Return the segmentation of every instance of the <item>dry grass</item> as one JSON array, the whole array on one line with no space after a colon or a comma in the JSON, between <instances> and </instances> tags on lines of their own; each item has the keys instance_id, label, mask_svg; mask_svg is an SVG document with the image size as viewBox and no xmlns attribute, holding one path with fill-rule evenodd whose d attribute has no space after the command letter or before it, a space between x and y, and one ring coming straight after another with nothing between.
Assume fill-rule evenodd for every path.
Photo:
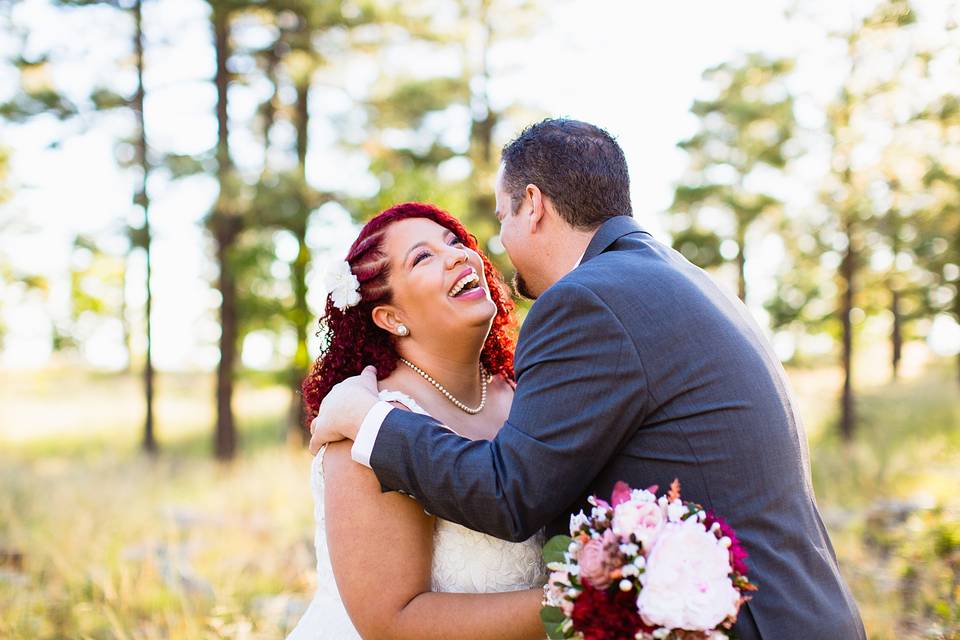
<instances>
[{"instance_id":1,"label":"dry grass","mask_svg":"<svg viewBox=\"0 0 960 640\"><path fill-rule=\"evenodd\" d=\"M282 389L241 388L237 404L246 453L229 467L209 461L209 379L163 379L158 418L164 452L156 461L137 453L140 408L137 381L122 377L72 379L66 384L54 384L48 376L4 380L0 397L4 420L0 433L0 638L278 638L294 623L313 590L312 505L306 478L310 461L306 453L283 446L282 419L289 399Z\"/></svg>"},{"instance_id":2,"label":"dry grass","mask_svg":"<svg viewBox=\"0 0 960 640\"><path fill-rule=\"evenodd\" d=\"M312 507L306 478L310 460L303 451L283 445L283 420L290 398L280 387L240 386L236 406L241 422L243 456L225 467L209 460L212 382L207 376L160 377L157 431L165 451L154 461L137 451L142 408L138 380L122 376L76 376L47 372L31 376L0 374L0 635L12 639L83 638L280 638L296 620L313 590ZM960 404L949 365L934 365L899 384L867 386L860 404L864 424L857 444L846 447L835 438L831 426L839 373L832 369L790 371L809 428L815 484L844 569L862 607L871 638L937 637L933 613L904 598L905 587L920 579L924 593L936 588L937 577L925 569L918 577L906 569L916 561L901 557L903 549L876 536L878 508L888 503L921 506L892 527L890 536L919 529L934 503L957 510L960 481Z\"/></svg>"}]
</instances>

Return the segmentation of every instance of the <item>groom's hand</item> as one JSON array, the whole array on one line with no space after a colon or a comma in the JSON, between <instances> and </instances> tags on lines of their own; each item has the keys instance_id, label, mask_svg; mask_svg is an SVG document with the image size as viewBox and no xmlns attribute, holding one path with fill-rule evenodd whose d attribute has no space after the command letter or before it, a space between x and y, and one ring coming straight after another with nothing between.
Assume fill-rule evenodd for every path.
<instances>
[{"instance_id":1,"label":"groom's hand","mask_svg":"<svg viewBox=\"0 0 960 640\"><path fill-rule=\"evenodd\" d=\"M350 377L335 385L321 403L317 417L311 422L311 439L309 447L311 454L315 455L324 444L345 439L354 440L362 422L366 415L378 400L378 389L375 367L367 366L358 376Z\"/></svg>"}]
</instances>

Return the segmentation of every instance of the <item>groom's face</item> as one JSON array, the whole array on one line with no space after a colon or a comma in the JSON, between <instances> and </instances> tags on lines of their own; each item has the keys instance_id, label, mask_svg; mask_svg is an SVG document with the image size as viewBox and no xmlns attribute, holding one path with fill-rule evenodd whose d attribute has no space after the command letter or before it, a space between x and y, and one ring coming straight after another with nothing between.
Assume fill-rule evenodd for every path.
<instances>
[{"instance_id":1,"label":"groom's face","mask_svg":"<svg viewBox=\"0 0 960 640\"><path fill-rule=\"evenodd\" d=\"M525 212L524 203L516 203L512 201L511 195L505 188L503 182L503 163L501 165L497 175L495 187L496 215L500 225L500 240L516 270L513 284L518 294L529 299L535 299L536 295L532 293L526 282L533 266L536 252L530 251L532 242L529 236L528 212ZM529 210L529 202L525 209Z\"/></svg>"}]
</instances>

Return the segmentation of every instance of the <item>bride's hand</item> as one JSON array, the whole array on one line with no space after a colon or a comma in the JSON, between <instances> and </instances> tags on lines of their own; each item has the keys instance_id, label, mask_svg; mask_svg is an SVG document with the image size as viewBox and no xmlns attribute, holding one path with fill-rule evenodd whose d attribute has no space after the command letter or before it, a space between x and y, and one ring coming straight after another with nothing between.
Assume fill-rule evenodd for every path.
<instances>
[{"instance_id":1,"label":"bride's hand","mask_svg":"<svg viewBox=\"0 0 960 640\"><path fill-rule=\"evenodd\" d=\"M311 422L311 439L309 447L311 454L316 454L323 445L344 439L355 440L357 432L365 416L378 400L376 369L369 365L358 376L350 377L335 385L321 403L317 417Z\"/></svg>"}]
</instances>

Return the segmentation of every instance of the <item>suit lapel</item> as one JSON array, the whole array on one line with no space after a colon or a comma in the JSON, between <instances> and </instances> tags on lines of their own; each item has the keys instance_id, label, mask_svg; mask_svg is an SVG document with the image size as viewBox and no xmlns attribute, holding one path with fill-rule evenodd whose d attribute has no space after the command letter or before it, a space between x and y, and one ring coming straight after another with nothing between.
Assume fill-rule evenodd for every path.
<instances>
[{"instance_id":1,"label":"suit lapel","mask_svg":"<svg viewBox=\"0 0 960 640\"><path fill-rule=\"evenodd\" d=\"M582 264L603 252L621 237L634 233L647 233L636 221L632 216L621 215L608 219L598 228L591 240L581 261Z\"/></svg>"}]
</instances>

